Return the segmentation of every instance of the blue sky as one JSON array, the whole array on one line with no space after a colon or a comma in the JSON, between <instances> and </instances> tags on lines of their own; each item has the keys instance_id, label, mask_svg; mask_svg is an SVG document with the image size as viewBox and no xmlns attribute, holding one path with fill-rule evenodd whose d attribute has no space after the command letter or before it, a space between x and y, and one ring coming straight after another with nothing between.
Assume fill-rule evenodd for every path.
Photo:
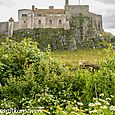
<instances>
[{"instance_id":1,"label":"blue sky","mask_svg":"<svg viewBox=\"0 0 115 115\"><path fill-rule=\"evenodd\" d=\"M18 9L31 9L31 6L34 5L38 8L48 8L49 5L53 5L56 8L64 8L64 6L65 0L0 0L0 22L7 21L11 16L16 22L18 19ZM115 35L115 0L81 0L81 4L85 4L90 6L90 11L98 14L102 14L103 16L103 22L104 28L105 30L110 32ZM70 4L78 4L78 0L69 0Z\"/></svg>"}]
</instances>

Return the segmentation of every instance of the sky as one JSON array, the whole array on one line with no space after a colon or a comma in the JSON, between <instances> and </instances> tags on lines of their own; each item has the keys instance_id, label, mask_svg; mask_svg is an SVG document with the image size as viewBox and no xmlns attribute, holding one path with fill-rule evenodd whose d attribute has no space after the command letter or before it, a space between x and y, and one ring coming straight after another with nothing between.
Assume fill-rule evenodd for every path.
<instances>
[{"instance_id":1,"label":"sky","mask_svg":"<svg viewBox=\"0 0 115 115\"><path fill-rule=\"evenodd\" d=\"M34 5L38 8L48 8L48 7L53 5L55 9L56 8L60 8L63 9L64 7L65 0L0 0L0 22L9 21L7 20L11 17L16 21L18 21L18 10L21 9L31 9L31 6ZM115 34L115 0L80 0L80 2L82 5L89 5L90 11L91 12L99 14L101 14L103 18L103 22L104 30L108 32L111 32L114 36ZM79 0L69 0L69 4L74 4L78 5L79 1Z\"/></svg>"}]
</instances>

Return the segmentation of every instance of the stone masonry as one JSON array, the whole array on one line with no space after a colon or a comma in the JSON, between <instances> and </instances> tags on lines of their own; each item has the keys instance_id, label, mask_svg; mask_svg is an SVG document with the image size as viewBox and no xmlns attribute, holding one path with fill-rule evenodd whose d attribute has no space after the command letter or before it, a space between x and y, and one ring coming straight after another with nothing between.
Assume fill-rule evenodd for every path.
<instances>
[{"instance_id":1,"label":"stone masonry","mask_svg":"<svg viewBox=\"0 0 115 115\"><path fill-rule=\"evenodd\" d=\"M87 5L69 5L69 0L65 0L65 5L64 9L55 9L54 6L49 6L49 9L41 9L37 8L33 5L32 4L32 9L24 9L18 10L18 22L15 22L11 17L8 22L0 22L0 33L7 32L9 37L11 37L13 35L13 31L21 29L25 29L30 28L30 29L39 28L64 28L65 30L70 29L70 22L72 17L77 17L81 14L90 18L91 25L93 28L94 29L98 31L103 30L102 23L102 16L89 12L89 6ZM83 25L86 31L87 27L88 28L87 26L89 22L85 21L87 22ZM85 30L83 34L84 36L85 32Z\"/></svg>"}]
</instances>

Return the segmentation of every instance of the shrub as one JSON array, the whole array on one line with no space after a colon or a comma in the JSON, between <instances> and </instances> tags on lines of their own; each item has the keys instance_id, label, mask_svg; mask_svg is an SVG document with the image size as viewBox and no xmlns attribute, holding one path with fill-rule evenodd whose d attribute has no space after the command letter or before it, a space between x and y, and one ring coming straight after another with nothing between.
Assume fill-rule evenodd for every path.
<instances>
[{"instance_id":1,"label":"shrub","mask_svg":"<svg viewBox=\"0 0 115 115\"><path fill-rule=\"evenodd\" d=\"M26 108L35 108L41 106L52 113L56 110L56 106L60 105L65 110L67 106L71 104L74 106L79 102L83 102L84 104L84 108L88 108L88 104L93 101L93 97L99 98L99 94L104 93L104 95L103 99L105 99L111 96L111 95L115 95L115 70L114 72L115 66L115 58L114 49L110 48L106 50L107 56L99 62L100 70L92 72L88 70L85 70L78 68L73 71L74 70L69 70L68 67L65 67L49 55L49 47L45 52L41 52L38 48L38 44L35 42L31 41L31 39L25 39L23 40L19 43L12 40L7 39L6 42L2 43L2 45L0 51L0 99L1 105L0 103L0 108L19 108L17 109ZM114 104L115 100L113 97L110 104Z\"/></svg>"},{"instance_id":2,"label":"shrub","mask_svg":"<svg viewBox=\"0 0 115 115\"><path fill-rule=\"evenodd\" d=\"M49 79L55 75L55 77L56 77L60 76L63 70L63 67L57 62L51 58L50 58L48 49L45 53L39 51L38 46L39 45L35 42L32 42L29 38L28 40L26 39L22 40L22 42L18 43L12 40L7 39L6 42L2 43L2 45L0 51L0 82L1 86L0 89L2 95L0 95L0 98L3 99L10 100L16 103L16 107L22 108L22 104L21 102L22 98L30 98L35 99L35 94L37 94L39 93L40 95L45 92L45 87L47 87L46 83L48 79Z\"/></svg>"}]
</instances>

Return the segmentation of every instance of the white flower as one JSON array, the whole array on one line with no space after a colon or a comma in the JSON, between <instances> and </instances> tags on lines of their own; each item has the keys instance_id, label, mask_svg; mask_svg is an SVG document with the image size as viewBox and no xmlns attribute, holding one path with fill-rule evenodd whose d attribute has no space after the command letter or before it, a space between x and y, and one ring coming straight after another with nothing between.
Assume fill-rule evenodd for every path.
<instances>
[{"instance_id":1,"label":"white flower","mask_svg":"<svg viewBox=\"0 0 115 115\"><path fill-rule=\"evenodd\" d=\"M100 102L96 102L95 105L100 106L101 106L101 103Z\"/></svg>"},{"instance_id":2,"label":"white flower","mask_svg":"<svg viewBox=\"0 0 115 115\"><path fill-rule=\"evenodd\" d=\"M105 109L107 109L107 106L103 105L105 106L100 106L100 108Z\"/></svg>"},{"instance_id":3,"label":"white flower","mask_svg":"<svg viewBox=\"0 0 115 115\"><path fill-rule=\"evenodd\" d=\"M84 111L88 111L88 109L84 109Z\"/></svg>"},{"instance_id":4,"label":"white flower","mask_svg":"<svg viewBox=\"0 0 115 115\"><path fill-rule=\"evenodd\" d=\"M80 106L83 106L84 104L80 102L76 103Z\"/></svg>"},{"instance_id":5,"label":"white flower","mask_svg":"<svg viewBox=\"0 0 115 115\"><path fill-rule=\"evenodd\" d=\"M94 107L96 105L93 103L89 103L89 105L88 103L89 107Z\"/></svg>"},{"instance_id":6,"label":"white flower","mask_svg":"<svg viewBox=\"0 0 115 115\"><path fill-rule=\"evenodd\" d=\"M115 106L111 105L113 106L110 106L110 110L113 111L115 111Z\"/></svg>"},{"instance_id":7,"label":"white flower","mask_svg":"<svg viewBox=\"0 0 115 115\"><path fill-rule=\"evenodd\" d=\"M93 98L93 100L98 100L98 98Z\"/></svg>"},{"instance_id":8,"label":"white flower","mask_svg":"<svg viewBox=\"0 0 115 115\"><path fill-rule=\"evenodd\" d=\"M93 113L97 113L98 111L97 110L93 110Z\"/></svg>"},{"instance_id":9,"label":"white flower","mask_svg":"<svg viewBox=\"0 0 115 115\"><path fill-rule=\"evenodd\" d=\"M108 102L104 100L102 100L104 99L100 99L98 100L104 103Z\"/></svg>"},{"instance_id":10,"label":"white flower","mask_svg":"<svg viewBox=\"0 0 115 115\"><path fill-rule=\"evenodd\" d=\"M106 105L110 105L109 102L106 102Z\"/></svg>"},{"instance_id":11,"label":"white flower","mask_svg":"<svg viewBox=\"0 0 115 115\"><path fill-rule=\"evenodd\" d=\"M103 97L105 95L103 94L98 95Z\"/></svg>"},{"instance_id":12,"label":"white flower","mask_svg":"<svg viewBox=\"0 0 115 115\"><path fill-rule=\"evenodd\" d=\"M106 98L107 101L111 101L111 98Z\"/></svg>"},{"instance_id":13,"label":"white flower","mask_svg":"<svg viewBox=\"0 0 115 115\"><path fill-rule=\"evenodd\" d=\"M42 107L37 107L40 109L44 109L44 107L40 106Z\"/></svg>"},{"instance_id":14,"label":"white flower","mask_svg":"<svg viewBox=\"0 0 115 115\"><path fill-rule=\"evenodd\" d=\"M90 114L99 112L97 110L93 110L88 112L90 113Z\"/></svg>"},{"instance_id":15,"label":"white flower","mask_svg":"<svg viewBox=\"0 0 115 115\"><path fill-rule=\"evenodd\" d=\"M111 95L110 94L111 98L115 97L112 95Z\"/></svg>"}]
</instances>

